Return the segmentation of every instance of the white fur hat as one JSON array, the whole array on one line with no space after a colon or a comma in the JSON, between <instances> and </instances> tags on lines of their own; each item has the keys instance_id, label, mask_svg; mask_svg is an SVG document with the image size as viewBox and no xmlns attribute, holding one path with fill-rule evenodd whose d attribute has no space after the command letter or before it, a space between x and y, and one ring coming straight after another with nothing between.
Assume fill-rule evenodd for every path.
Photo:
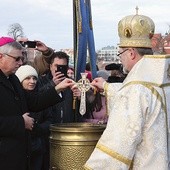
<instances>
[{"instance_id":1,"label":"white fur hat","mask_svg":"<svg viewBox=\"0 0 170 170\"><path fill-rule=\"evenodd\" d=\"M18 78L19 78L20 82L21 82L26 78L30 76L34 76L38 78L38 76L37 72L32 66L28 65L22 65L24 66L20 66L16 72L17 73L15 73Z\"/></svg>"}]
</instances>

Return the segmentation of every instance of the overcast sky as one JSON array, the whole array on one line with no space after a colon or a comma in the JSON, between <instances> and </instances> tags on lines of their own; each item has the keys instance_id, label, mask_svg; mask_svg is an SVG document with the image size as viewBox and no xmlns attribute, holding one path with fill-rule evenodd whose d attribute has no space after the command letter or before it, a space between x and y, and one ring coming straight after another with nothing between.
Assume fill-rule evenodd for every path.
<instances>
[{"instance_id":1,"label":"overcast sky","mask_svg":"<svg viewBox=\"0 0 170 170\"><path fill-rule=\"evenodd\" d=\"M19 23L23 28L24 33L29 40L41 40L49 46L57 50L64 48L73 48L73 5L72 7L73 1L71 0L9 0L0 0L0 4L1 8L0 13L0 36L6 36L9 25L15 23ZM163 34L169 30L170 20L170 0L91 0L92 15L93 23L93 29L94 33L95 45L96 50L97 50L108 45L112 45L117 46L118 40L117 25L120 19L127 15L131 15L135 14L135 7L138 6L139 8L139 14L145 15L151 17L155 23L156 27L156 32Z\"/></svg>"}]
</instances>

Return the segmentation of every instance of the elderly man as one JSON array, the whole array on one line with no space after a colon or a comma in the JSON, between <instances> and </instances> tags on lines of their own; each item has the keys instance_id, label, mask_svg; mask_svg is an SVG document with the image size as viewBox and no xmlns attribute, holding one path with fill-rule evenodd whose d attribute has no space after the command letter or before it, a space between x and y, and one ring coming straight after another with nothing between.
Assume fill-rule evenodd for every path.
<instances>
[{"instance_id":1,"label":"elderly man","mask_svg":"<svg viewBox=\"0 0 170 170\"><path fill-rule=\"evenodd\" d=\"M22 87L18 79L14 74L18 68L22 65L23 61L23 49L20 43L16 42L14 39L7 37L1 37L0 40L0 170L29 170L29 133L32 129L34 125L34 121L29 115L29 111L39 111L50 106L62 101L62 100L58 94L62 90L73 84L71 79L66 79L60 83L56 86L49 89L40 94L36 94L23 91Z\"/></svg>"},{"instance_id":2,"label":"elderly man","mask_svg":"<svg viewBox=\"0 0 170 170\"><path fill-rule=\"evenodd\" d=\"M130 169L143 170L168 170L168 135L169 137L168 128L168 118L167 113L169 109L169 105L166 101L170 100L169 94L169 83L170 75L168 70L170 70L169 62L169 56L153 56L151 46L151 38L154 32L154 23L149 17L136 14L125 17L118 23L118 30L120 39L119 50L119 55L125 71L128 72L128 75L122 84L109 84L100 78L95 79L92 84L101 90L103 88L107 98L109 118L107 126L103 134L99 140L92 154L85 165L85 169L94 170L126 170Z\"/></svg>"}]
</instances>

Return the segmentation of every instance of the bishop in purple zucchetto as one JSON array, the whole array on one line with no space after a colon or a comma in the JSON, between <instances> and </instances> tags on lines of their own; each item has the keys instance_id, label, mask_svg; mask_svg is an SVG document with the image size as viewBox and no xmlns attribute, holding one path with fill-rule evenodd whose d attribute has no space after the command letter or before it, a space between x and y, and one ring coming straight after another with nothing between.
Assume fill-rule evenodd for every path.
<instances>
[{"instance_id":1,"label":"bishop in purple zucchetto","mask_svg":"<svg viewBox=\"0 0 170 170\"><path fill-rule=\"evenodd\" d=\"M2 46L15 41L16 40L10 37L1 37L0 40L0 46Z\"/></svg>"}]
</instances>

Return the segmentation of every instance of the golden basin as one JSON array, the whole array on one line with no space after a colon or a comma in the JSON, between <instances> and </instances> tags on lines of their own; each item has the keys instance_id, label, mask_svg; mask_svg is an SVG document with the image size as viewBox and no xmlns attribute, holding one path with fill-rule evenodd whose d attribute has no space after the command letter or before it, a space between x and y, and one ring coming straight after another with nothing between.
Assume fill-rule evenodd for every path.
<instances>
[{"instance_id":1,"label":"golden basin","mask_svg":"<svg viewBox=\"0 0 170 170\"><path fill-rule=\"evenodd\" d=\"M95 146L106 126L107 125L102 125L87 123L61 123L63 124L59 124L51 125L50 128L51 133L50 138L50 170L83 170L83 166L88 159L94 149Z\"/></svg>"}]
</instances>

